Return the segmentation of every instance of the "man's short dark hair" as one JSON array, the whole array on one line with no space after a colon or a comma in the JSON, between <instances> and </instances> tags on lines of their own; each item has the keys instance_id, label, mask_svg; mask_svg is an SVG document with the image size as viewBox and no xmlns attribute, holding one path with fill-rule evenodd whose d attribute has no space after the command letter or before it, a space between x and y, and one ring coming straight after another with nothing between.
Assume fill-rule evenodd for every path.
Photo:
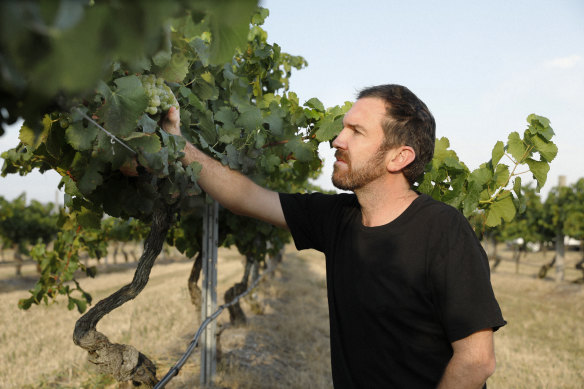
<instances>
[{"instance_id":1,"label":"man's short dark hair","mask_svg":"<svg viewBox=\"0 0 584 389\"><path fill-rule=\"evenodd\" d=\"M433 157L435 141L435 119L427 107L417 96L404 86L392 84L369 87L359 92L358 99L369 97L381 98L386 104L387 119L382 122L385 138L382 148L386 150L404 145L412 147L416 153L415 160L402 170L411 186L423 173L425 165L431 161Z\"/></svg>"}]
</instances>

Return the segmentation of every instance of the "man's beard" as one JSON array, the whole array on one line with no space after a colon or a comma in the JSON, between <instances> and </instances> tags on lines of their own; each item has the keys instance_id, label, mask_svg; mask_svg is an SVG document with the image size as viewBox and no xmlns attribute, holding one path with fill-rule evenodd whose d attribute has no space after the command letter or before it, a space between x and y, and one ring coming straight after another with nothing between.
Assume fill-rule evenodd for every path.
<instances>
[{"instance_id":1,"label":"man's beard","mask_svg":"<svg viewBox=\"0 0 584 389\"><path fill-rule=\"evenodd\" d=\"M352 166L347 154L341 150L337 150L334 157L340 157L347 165L347 171L342 173L335 165L332 177L333 185L339 189L353 191L361 188L367 184L380 177L386 172L385 164L384 163L385 151L380 149L360 168L353 170Z\"/></svg>"}]
</instances>

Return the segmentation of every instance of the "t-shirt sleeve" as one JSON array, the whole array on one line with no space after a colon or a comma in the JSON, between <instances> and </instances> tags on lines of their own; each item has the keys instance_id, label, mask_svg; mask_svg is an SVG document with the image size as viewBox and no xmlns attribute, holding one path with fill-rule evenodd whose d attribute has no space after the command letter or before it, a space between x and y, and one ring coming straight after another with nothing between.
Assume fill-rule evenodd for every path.
<instances>
[{"instance_id":1,"label":"t-shirt sleeve","mask_svg":"<svg viewBox=\"0 0 584 389\"><path fill-rule=\"evenodd\" d=\"M443 237L439 254L430 268L431 280L434 290L434 294L444 328L450 342L462 339L478 331L488 328L495 330L506 324L494 294L490 280L490 270L487 256L468 222L457 210L448 214L449 223L443 227Z\"/></svg>"},{"instance_id":2,"label":"t-shirt sleeve","mask_svg":"<svg viewBox=\"0 0 584 389\"><path fill-rule=\"evenodd\" d=\"M280 200L288 228L290 229L296 248L300 250L311 248L320 251L324 251L326 224L328 222L327 213L331 209L332 196L326 195L320 193L306 194L293 194L279 193Z\"/></svg>"}]
</instances>

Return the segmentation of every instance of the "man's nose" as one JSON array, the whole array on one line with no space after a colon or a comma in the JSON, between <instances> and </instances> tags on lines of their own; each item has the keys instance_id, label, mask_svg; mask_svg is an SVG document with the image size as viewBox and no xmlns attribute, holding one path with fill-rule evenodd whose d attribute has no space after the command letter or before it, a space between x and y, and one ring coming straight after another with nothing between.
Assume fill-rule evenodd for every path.
<instances>
[{"instance_id":1,"label":"man's nose","mask_svg":"<svg viewBox=\"0 0 584 389\"><path fill-rule=\"evenodd\" d=\"M339 134L335 137L332 143L332 147L339 149L343 149L347 146L346 145L344 138L345 128L343 128Z\"/></svg>"}]
</instances>

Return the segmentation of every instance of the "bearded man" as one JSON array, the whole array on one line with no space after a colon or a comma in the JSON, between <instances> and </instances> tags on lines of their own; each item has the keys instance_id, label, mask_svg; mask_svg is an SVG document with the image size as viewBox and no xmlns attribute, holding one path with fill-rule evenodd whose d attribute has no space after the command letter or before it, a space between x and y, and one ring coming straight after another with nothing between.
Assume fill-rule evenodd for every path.
<instances>
[{"instance_id":1,"label":"bearded man","mask_svg":"<svg viewBox=\"0 0 584 389\"><path fill-rule=\"evenodd\" d=\"M342 130L333 142L336 158L332 180L335 187L354 192L333 195L277 193L261 187L187 143L183 164L197 161L203 165L199 183L204 190L232 212L256 218L290 230L298 250L310 248L324 252L326 259L333 383L336 388L482 388L495 368L493 333L505 323L491 286L487 258L468 222L456 209L415 191L413 185L433 156L435 137L435 120L425 104L408 89L399 85L381 85L361 90L356 101L344 117ZM172 108L164 127L171 134L180 135L179 113Z\"/></svg>"}]
</instances>

